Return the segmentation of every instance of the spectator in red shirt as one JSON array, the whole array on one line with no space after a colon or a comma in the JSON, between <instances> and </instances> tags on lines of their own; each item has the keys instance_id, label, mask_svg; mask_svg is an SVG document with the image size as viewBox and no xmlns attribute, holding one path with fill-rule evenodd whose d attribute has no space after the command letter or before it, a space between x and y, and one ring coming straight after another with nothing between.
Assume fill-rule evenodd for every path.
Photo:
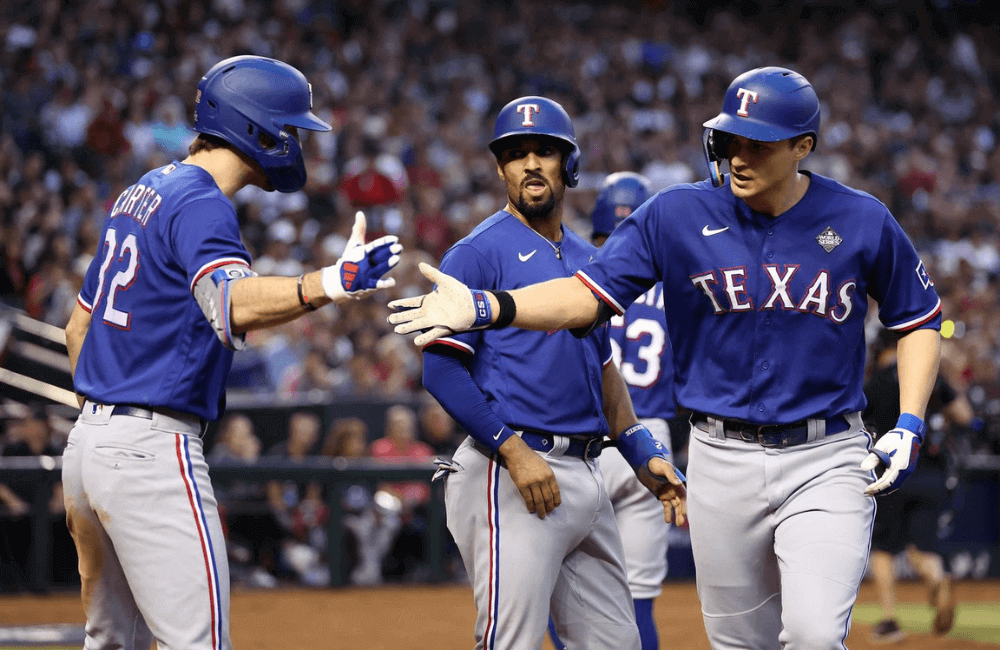
<instances>
[{"instance_id":1,"label":"spectator in red shirt","mask_svg":"<svg viewBox=\"0 0 1000 650\"><path fill-rule=\"evenodd\" d=\"M399 404L387 409L385 420L385 436L372 442L370 449L370 457L392 462L431 460L434 454L433 449L426 443L417 439L418 425L417 414L408 406ZM430 488L427 483L418 481L387 484L381 487L401 500L404 514L411 511L417 506L426 504L430 497Z\"/></svg>"},{"instance_id":2,"label":"spectator in red shirt","mask_svg":"<svg viewBox=\"0 0 1000 650\"><path fill-rule=\"evenodd\" d=\"M378 488L398 498L400 502L402 526L387 557L383 560L383 575L388 580L404 580L421 581L428 577L428 567L425 562L426 548L427 509L431 496L430 486L425 481L385 483ZM369 455L387 462L429 461L433 456L433 450L428 444L417 439L418 421L415 411L407 405L395 405L387 409L385 421L385 436L372 442Z\"/></svg>"}]
</instances>

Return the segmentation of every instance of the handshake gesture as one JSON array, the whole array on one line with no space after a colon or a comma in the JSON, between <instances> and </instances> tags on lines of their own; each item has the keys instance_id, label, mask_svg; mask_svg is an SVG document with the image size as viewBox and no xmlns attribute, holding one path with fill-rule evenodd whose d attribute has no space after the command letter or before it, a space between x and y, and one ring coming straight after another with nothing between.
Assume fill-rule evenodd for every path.
<instances>
[{"instance_id":1,"label":"handshake gesture","mask_svg":"<svg viewBox=\"0 0 1000 650\"><path fill-rule=\"evenodd\" d=\"M425 263L420 263L419 268L422 274L436 284L434 291L426 295L392 301L388 306L398 311L389 315L388 322L396 326L393 330L400 335L418 331L422 332L413 340L417 346L421 347L443 336L457 332L488 327L490 323L488 314L484 319L476 306L476 298L471 290L458 280Z\"/></svg>"},{"instance_id":2,"label":"handshake gesture","mask_svg":"<svg viewBox=\"0 0 1000 650\"><path fill-rule=\"evenodd\" d=\"M322 269L322 284L324 292L335 302L341 302L347 299L358 299L368 295L378 289L388 288L395 285L395 278L382 278L386 273L399 263L402 247L396 236L385 236L365 244L366 220L363 212L357 211L352 233L341 257L336 264Z\"/></svg>"}]
</instances>

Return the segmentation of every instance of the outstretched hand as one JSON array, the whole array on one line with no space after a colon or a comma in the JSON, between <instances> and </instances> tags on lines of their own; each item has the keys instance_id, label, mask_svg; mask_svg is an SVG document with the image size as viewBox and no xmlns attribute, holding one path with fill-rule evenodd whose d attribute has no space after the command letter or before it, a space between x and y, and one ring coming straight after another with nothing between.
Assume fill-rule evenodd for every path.
<instances>
[{"instance_id":1,"label":"outstretched hand","mask_svg":"<svg viewBox=\"0 0 1000 650\"><path fill-rule=\"evenodd\" d=\"M647 464L636 471L637 476L641 483L655 495L662 503L664 510L664 518L667 523L674 523L680 527L686 524L686 491L683 474L668 461L658 456L651 457Z\"/></svg>"},{"instance_id":2,"label":"outstretched hand","mask_svg":"<svg viewBox=\"0 0 1000 650\"><path fill-rule=\"evenodd\" d=\"M468 287L458 280L425 263L420 263L419 268L422 274L437 285L431 293L419 296L391 301L388 306L397 312L388 316L388 323L395 325L394 331L399 334L407 334L413 332L421 332L414 340L415 345L421 347L443 336L456 332L465 331L472 328L476 321L476 310L472 293Z\"/></svg>"},{"instance_id":3,"label":"outstretched hand","mask_svg":"<svg viewBox=\"0 0 1000 650\"><path fill-rule=\"evenodd\" d=\"M336 302L364 297L379 289L395 286L395 279L382 277L400 261L399 254L403 248L396 236L385 236L369 243L365 244L366 220L363 211L357 211L351 235L348 241L343 254L336 264L322 269L322 285L327 296Z\"/></svg>"}]
</instances>

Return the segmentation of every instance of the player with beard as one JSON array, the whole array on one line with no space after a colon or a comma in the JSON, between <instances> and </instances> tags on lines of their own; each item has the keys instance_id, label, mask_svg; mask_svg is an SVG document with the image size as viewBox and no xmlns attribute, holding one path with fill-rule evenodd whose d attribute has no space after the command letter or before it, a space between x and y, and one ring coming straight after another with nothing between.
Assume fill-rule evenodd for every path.
<instances>
[{"instance_id":1,"label":"player with beard","mask_svg":"<svg viewBox=\"0 0 1000 650\"><path fill-rule=\"evenodd\" d=\"M606 324L579 339L567 331L536 332L512 328L475 331L438 338L424 349L424 385L470 435L435 477L445 477L446 519L472 581L477 609L477 649L536 650L543 643L550 609L560 637L575 649L639 650L640 641L626 575L622 542L598 463L604 435L613 438L644 484L660 497L669 516L684 517L683 485L661 446L636 419L626 385L614 362ZM508 204L445 253L440 268L471 286L494 290L515 289L545 280L570 277L590 260L597 249L562 225L564 189L578 184L579 150L569 117L560 105L543 97L528 96L513 101L499 112L490 146L508 194Z\"/></svg>"},{"instance_id":2,"label":"player with beard","mask_svg":"<svg viewBox=\"0 0 1000 650\"><path fill-rule=\"evenodd\" d=\"M424 330L414 341L420 346L457 332L508 325L543 332L574 327L584 336L662 281L678 404L692 411L687 470L690 474L691 543L706 634L714 650L773 648L843 648L869 554L876 495L893 493L914 470L926 429L924 418L940 362L941 300L919 254L896 219L878 198L803 168L820 135L821 103L808 79L793 70L773 66L750 70L735 78L725 93L720 113L704 123L703 141L710 177L698 183L673 185L654 195L617 227L592 260L572 278L559 278L512 292L481 290L479 284L464 285L424 264L420 270L439 286L433 294L392 301L390 319L400 334ZM895 333L899 381L895 421L875 442L863 425L866 332L875 303L880 323Z\"/></svg>"}]
</instances>

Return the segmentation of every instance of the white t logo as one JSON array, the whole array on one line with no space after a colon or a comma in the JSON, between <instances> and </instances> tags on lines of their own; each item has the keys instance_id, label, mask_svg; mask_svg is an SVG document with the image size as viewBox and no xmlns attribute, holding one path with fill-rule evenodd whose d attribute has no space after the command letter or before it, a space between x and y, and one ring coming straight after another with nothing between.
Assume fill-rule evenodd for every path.
<instances>
[{"instance_id":1,"label":"white t logo","mask_svg":"<svg viewBox=\"0 0 1000 650\"><path fill-rule=\"evenodd\" d=\"M537 115L540 111L540 108L538 104L520 104L516 106L517 113L523 113L524 117L522 122L522 126L527 127L531 127L535 126L533 119L533 113Z\"/></svg>"},{"instance_id":2,"label":"white t logo","mask_svg":"<svg viewBox=\"0 0 1000 650\"><path fill-rule=\"evenodd\" d=\"M757 92L748 90L740 87L735 95L742 100L740 106L736 114L741 117L749 117L748 108L749 103L757 103L759 96Z\"/></svg>"}]
</instances>

